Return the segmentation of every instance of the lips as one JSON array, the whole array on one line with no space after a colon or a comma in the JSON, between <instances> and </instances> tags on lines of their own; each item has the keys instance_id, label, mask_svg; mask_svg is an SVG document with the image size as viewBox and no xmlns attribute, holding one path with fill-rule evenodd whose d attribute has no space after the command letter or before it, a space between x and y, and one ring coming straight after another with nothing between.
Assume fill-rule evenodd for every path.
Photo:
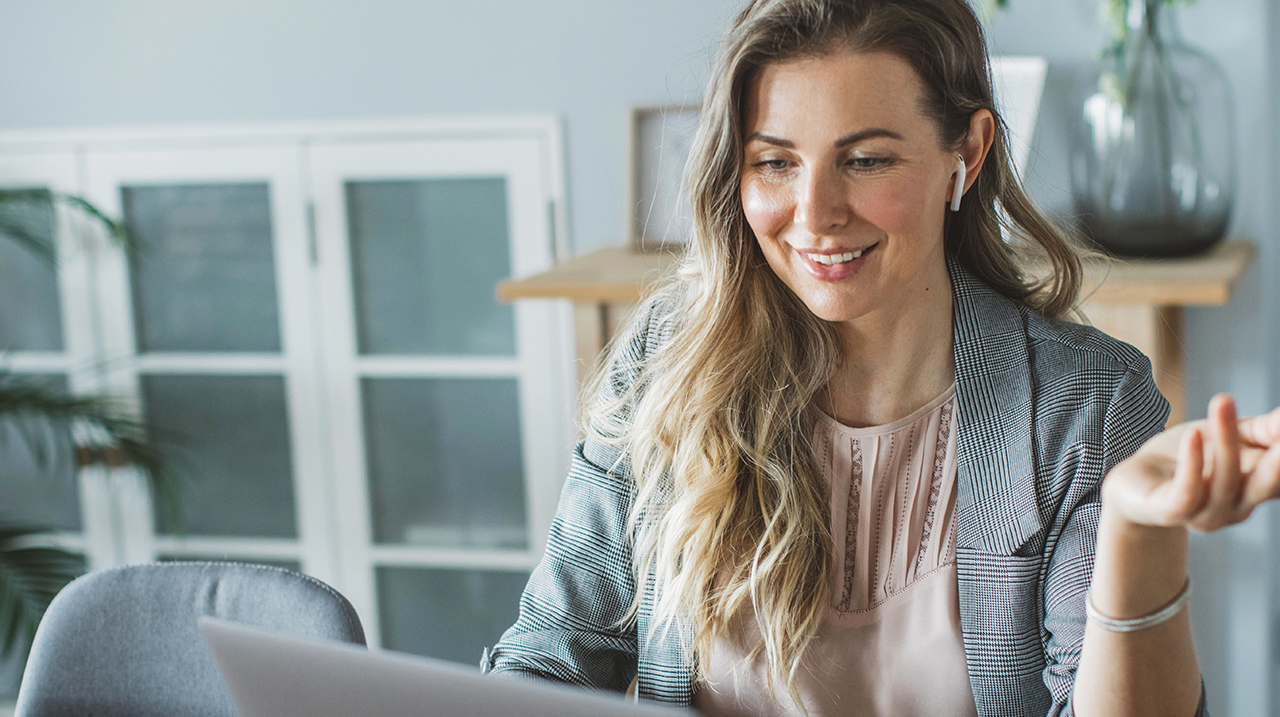
<instances>
[{"instance_id":1,"label":"lips","mask_svg":"<svg viewBox=\"0 0 1280 717\"><path fill-rule=\"evenodd\" d=\"M824 265L834 265L850 261L860 257L876 245L874 245L852 252L830 254L810 253L806 253L805 256L812 260Z\"/></svg>"},{"instance_id":2,"label":"lips","mask_svg":"<svg viewBox=\"0 0 1280 717\"><path fill-rule=\"evenodd\" d=\"M878 246L879 242L852 252L812 252L797 250L808 273L818 280L830 282L842 280L854 275Z\"/></svg>"}]
</instances>

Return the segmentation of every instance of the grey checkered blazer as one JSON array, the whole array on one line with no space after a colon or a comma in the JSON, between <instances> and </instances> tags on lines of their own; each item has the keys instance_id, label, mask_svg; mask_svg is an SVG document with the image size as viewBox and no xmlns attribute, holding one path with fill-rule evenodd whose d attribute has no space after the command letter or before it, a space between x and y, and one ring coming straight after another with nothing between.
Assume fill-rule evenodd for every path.
<instances>
[{"instance_id":1,"label":"grey checkered blazer","mask_svg":"<svg viewBox=\"0 0 1280 717\"><path fill-rule=\"evenodd\" d=\"M1091 328L1049 320L991 290L965 269L950 263L954 300L954 342L958 416L957 562L962 633L970 678L979 716L992 717L1071 714L1070 697L1085 627L1085 595L1090 581L1100 512L1099 483L1104 473L1163 427L1170 409L1153 384L1149 360L1138 351ZM616 626L636 594L625 524L632 498L628 466L615 448L590 439L578 444L543 560L533 573L521 600L519 620L482 659L485 671L522 673L579 685L622 691L636 675L641 698L688 705L694 692L692 657L671 630L649 638L653 587L646 588L637 620L627 629ZM630 337L627 360L635 366L670 333L670 323L652 317Z\"/></svg>"}]
</instances>

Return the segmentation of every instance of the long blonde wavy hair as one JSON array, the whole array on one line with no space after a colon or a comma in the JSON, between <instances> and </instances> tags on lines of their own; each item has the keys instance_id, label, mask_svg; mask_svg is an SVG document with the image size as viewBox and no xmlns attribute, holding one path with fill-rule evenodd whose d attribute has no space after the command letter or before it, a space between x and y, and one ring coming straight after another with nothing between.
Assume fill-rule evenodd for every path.
<instances>
[{"instance_id":1,"label":"long blonde wavy hair","mask_svg":"<svg viewBox=\"0 0 1280 717\"><path fill-rule=\"evenodd\" d=\"M771 692L782 684L794 697L797 669L830 601L832 562L829 497L810 445L817 405L843 355L834 325L816 318L768 267L744 216L739 193L743 165L745 100L756 73L767 64L844 49L892 52L911 63L924 87L922 112L934 122L943 148L960 147L974 112L985 108L996 116L995 144L959 212L947 219L945 252L997 291L1053 318L1072 310L1080 288L1080 263L1064 232L1033 206L1010 164L1008 133L994 105L983 30L965 0L750 0L727 29L711 77L687 174L696 233L677 273L662 287L641 319L668 325L670 337L638 363L621 342L610 350L584 395L584 424L596 438L622 446L636 490L630 521L638 591L653 587L653 627L682 623L703 675L713 639L736 636L734 618L753 617L760 638L750 649L753 660L763 654ZM1052 267L1044 279L1028 279L1025 269L1028 256ZM637 593L632 616L644 597Z\"/></svg>"}]
</instances>

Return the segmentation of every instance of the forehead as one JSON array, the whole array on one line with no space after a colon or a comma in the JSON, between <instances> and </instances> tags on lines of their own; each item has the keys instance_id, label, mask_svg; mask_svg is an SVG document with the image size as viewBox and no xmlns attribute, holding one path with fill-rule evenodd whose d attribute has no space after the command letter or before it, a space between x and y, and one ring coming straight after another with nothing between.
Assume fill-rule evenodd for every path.
<instances>
[{"instance_id":1,"label":"forehead","mask_svg":"<svg viewBox=\"0 0 1280 717\"><path fill-rule=\"evenodd\" d=\"M932 132L932 123L921 112L922 83L912 66L898 55L882 52L860 53L842 51L815 57L806 57L766 65L756 75L748 91L745 111L746 133L758 132L772 133L827 129L841 134L867 127L884 127L908 135Z\"/></svg>"}]
</instances>

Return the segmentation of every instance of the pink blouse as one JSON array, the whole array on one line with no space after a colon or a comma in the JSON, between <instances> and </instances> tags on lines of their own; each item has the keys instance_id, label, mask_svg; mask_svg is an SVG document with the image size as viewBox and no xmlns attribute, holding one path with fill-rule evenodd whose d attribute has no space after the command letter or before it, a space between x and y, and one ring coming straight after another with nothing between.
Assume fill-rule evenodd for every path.
<instances>
[{"instance_id":1,"label":"pink blouse","mask_svg":"<svg viewBox=\"0 0 1280 717\"><path fill-rule=\"evenodd\" d=\"M956 482L955 386L905 418L884 426L849 428L824 415L815 431L814 445L819 464L831 488L834 572L831 603L797 680L805 711L780 686L775 703L766 688L763 657L748 662L747 656L758 635L752 619L740 620L739 636L721 641L712 649L708 678L696 691L693 706L708 717L755 717L863 715L882 717L917 715L976 716L960 631L954 541Z\"/></svg>"}]
</instances>

